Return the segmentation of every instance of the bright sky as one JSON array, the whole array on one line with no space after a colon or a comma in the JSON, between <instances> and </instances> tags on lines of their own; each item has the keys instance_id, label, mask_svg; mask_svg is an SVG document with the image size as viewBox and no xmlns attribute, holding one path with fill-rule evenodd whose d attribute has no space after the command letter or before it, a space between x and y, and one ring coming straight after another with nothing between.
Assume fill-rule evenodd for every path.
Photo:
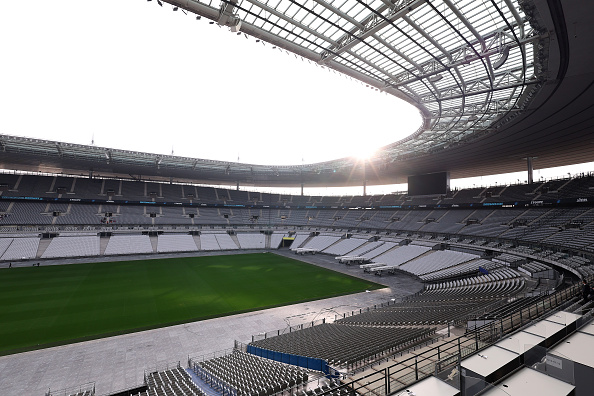
<instances>
[{"instance_id":1,"label":"bright sky","mask_svg":"<svg viewBox=\"0 0 594 396\"><path fill-rule=\"evenodd\" d=\"M231 32L227 29L172 9L171 5L139 0L107 0L96 2L85 0L32 0L27 2L7 1L0 2L0 110L0 131L6 134L88 144L124 149L185 156L260 164L296 164L316 162L369 152L413 133L421 124L420 112L404 102L296 57Z\"/></svg>"}]
</instances>

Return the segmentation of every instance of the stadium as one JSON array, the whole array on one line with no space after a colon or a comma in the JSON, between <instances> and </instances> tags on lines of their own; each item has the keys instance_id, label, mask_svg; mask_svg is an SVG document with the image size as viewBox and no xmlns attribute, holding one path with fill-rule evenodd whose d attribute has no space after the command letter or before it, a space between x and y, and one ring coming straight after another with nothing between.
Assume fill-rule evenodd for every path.
<instances>
[{"instance_id":1,"label":"stadium","mask_svg":"<svg viewBox=\"0 0 594 396\"><path fill-rule=\"evenodd\" d=\"M187 1L150 0L137 4L167 13L175 12L265 46L414 106L422 116L421 126L411 134L381 147L370 158L343 157L300 165L265 165L162 154L62 141L18 136L2 132L0 139L0 395L120 396L189 395L209 396L483 395L589 395L594 372L592 302L585 291L594 278L594 175L586 169L558 178L535 177L535 170L589 163L594 125L594 73L591 69L594 6L587 2L551 0L373 0L261 2L257 0ZM451 189L450 180L523 172L525 181ZM407 183L406 193L367 194L368 187ZM306 194L307 188L359 188L360 194ZM347 131L348 135L371 140L374 131ZM272 192L280 188L293 188L295 193Z\"/></svg>"}]
</instances>

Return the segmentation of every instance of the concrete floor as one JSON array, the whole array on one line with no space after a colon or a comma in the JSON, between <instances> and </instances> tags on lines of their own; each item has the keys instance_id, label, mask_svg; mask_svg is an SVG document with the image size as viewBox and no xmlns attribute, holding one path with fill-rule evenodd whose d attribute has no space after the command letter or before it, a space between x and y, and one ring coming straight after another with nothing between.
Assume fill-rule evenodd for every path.
<instances>
[{"instance_id":1,"label":"concrete floor","mask_svg":"<svg viewBox=\"0 0 594 396\"><path fill-rule=\"evenodd\" d=\"M386 285L384 289L241 314L101 339L17 354L0 357L0 396L33 395L43 396L49 389L56 390L73 387L90 382L95 382L97 395L103 395L142 384L144 371L154 370L179 361L185 368L188 356L206 355L233 347L235 340L245 343L251 342L251 336L325 318L332 321L336 315L396 299L415 293L422 288L422 284L413 277L402 275L379 277L365 273L356 266L339 265L333 257L319 254L302 256L295 255L286 249L273 252L351 275L371 280ZM40 261L42 266L91 261L87 259ZM93 261L144 259L148 256L100 258ZM193 253L188 255L230 254L220 252L216 253ZM179 255L154 255L155 259L172 256L185 256ZM32 261L19 264L31 265Z\"/></svg>"}]
</instances>

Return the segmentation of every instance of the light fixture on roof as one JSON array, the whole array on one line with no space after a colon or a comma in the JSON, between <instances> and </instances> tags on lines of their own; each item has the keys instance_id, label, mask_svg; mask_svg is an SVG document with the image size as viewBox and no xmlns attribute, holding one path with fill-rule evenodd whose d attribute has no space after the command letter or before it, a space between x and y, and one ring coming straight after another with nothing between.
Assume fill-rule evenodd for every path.
<instances>
[{"instance_id":1,"label":"light fixture on roof","mask_svg":"<svg viewBox=\"0 0 594 396\"><path fill-rule=\"evenodd\" d=\"M177 6L173 6L173 11L177 11L178 9L178 7Z\"/></svg>"},{"instance_id":2,"label":"light fixture on roof","mask_svg":"<svg viewBox=\"0 0 594 396\"><path fill-rule=\"evenodd\" d=\"M200 15L196 15L196 20L200 20L201 18L201 16Z\"/></svg>"},{"instance_id":3,"label":"light fixture on roof","mask_svg":"<svg viewBox=\"0 0 594 396\"><path fill-rule=\"evenodd\" d=\"M241 29L242 23L242 21L238 19L236 23L230 27L231 32L237 32L239 34Z\"/></svg>"},{"instance_id":4,"label":"light fixture on roof","mask_svg":"<svg viewBox=\"0 0 594 396\"><path fill-rule=\"evenodd\" d=\"M507 60L509 55L510 47L506 45L501 52L501 55L499 59L494 63L493 64L493 68L496 70L502 66Z\"/></svg>"},{"instance_id":5,"label":"light fixture on roof","mask_svg":"<svg viewBox=\"0 0 594 396\"><path fill-rule=\"evenodd\" d=\"M157 0L157 2L162 8L163 4L160 0Z\"/></svg>"},{"instance_id":6,"label":"light fixture on roof","mask_svg":"<svg viewBox=\"0 0 594 396\"><path fill-rule=\"evenodd\" d=\"M214 24L214 21L210 21L209 24L212 24L210 25Z\"/></svg>"},{"instance_id":7,"label":"light fixture on roof","mask_svg":"<svg viewBox=\"0 0 594 396\"><path fill-rule=\"evenodd\" d=\"M433 83L436 82L440 81L443 77L441 74L435 74L437 75L430 76L428 79L428 81Z\"/></svg>"}]
</instances>

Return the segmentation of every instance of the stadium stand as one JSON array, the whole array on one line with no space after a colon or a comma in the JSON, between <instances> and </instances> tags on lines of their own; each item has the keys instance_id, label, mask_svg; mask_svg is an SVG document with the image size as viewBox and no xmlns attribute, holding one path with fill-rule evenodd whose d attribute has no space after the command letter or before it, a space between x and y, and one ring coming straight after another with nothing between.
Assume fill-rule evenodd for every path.
<instances>
[{"instance_id":1,"label":"stadium stand","mask_svg":"<svg viewBox=\"0 0 594 396\"><path fill-rule=\"evenodd\" d=\"M231 237L229 234L225 233L216 233L214 235L222 251L223 250L234 250L239 249L238 245L236 243Z\"/></svg>"},{"instance_id":2,"label":"stadium stand","mask_svg":"<svg viewBox=\"0 0 594 396\"><path fill-rule=\"evenodd\" d=\"M11 244L13 240L13 238L0 238L0 258L2 257L4 253L8 248Z\"/></svg>"},{"instance_id":3,"label":"stadium stand","mask_svg":"<svg viewBox=\"0 0 594 396\"><path fill-rule=\"evenodd\" d=\"M368 270L370 271L379 274L386 271L390 271L398 268L403 264L411 260L431 251L431 248L422 246L417 246L407 245L389 251L373 258L373 262L387 263L386 265L379 267L373 267Z\"/></svg>"},{"instance_id":4,"label":"stadium stand","mask_svg":"<svg viewBox=\"0 0 594 396\"><path fill-rule=\"evenodd\" d=\"M297 233L295 236L295 238L291 246L291 250L296 250L296 249L301 247L304 243L310 236L309 234Z\"/></svg>"},{"instance_id":5,"label":"stadium stand","mask_svg":"<svg viewBox=\"0 0 594 396\"><path fill-rule=\"evenodd\" d=\"M419 275L420 278L425 281L431 281L443 279L477 273L481 267L487 270L491 270L502 266L502 264L483 259L474 259L463 263L439 270L426 274Z\"/></svg>"},{"instance_id":6,"label":"stadium stand","mask_svg":"<svg viewBox=\"0 0 594 396\"><path fill-rule=\"evenodd\" d=\"M201 250L209 251L210 250L221 250L218 240L213 233L202 233L200 236Z\"/></svg>"},{"instance_id":7,"label":"stadium stand","mask_svg":"<svg viewBox=\"0 0 594 396\"><path fill-rule=\"evenodd\" d=\"M197 251L198 249L195 242L193 237L190 235L166 234L158 235L157 252L161 253L170 252L178 252Z\"/></svg>"},{"instance_id":8,"label":"stadium stand","mask_svg":"<svg viewBox=\"0 0 594 396\"><path fill-rule=\"evenodd\" d=\"M594 212L591 208L461 209L406 209L347 211L344 215L338 209L270 209L201 207L197 208L177 208L107 204L47 204L36 202L0 202L0 252L2 261L84 255L85 242L70 246L74 242L99 241L98 231L118 232L104 239L105 255L163 252L253 249L278 248L284 236L296 237L290 249L309 248L331 255L358 255L374 261L368 272L383 273L393 270L406 271L429 283L425 290L409 300L345 317L335 322L295 332L292 348L280 345L284 335L275 341L274 350L327 360L333 364L353 369L420 343L433 342L435 327L450 324L487 323L543 301L535 286L536 278L556 276L554 272L572 270L574 276L587 277L594 275L594 266L587 252L594 251L594 241L589 232L594 221ZM103 192L111 188L113 197L119 193L154 200L192 190L213 202L239 202L243 199L286 201L331 202L327 197L284 197L268 194L235 194L230 190L173 186L140 183L129 186L112 180L103 186ZM147 385L146 395L161 394L170 395L202 391L189 382L174 384L172 373L155 372L147 376L147 383L158 384L156 389ZM402 196L369 197L370 202L448 202L450 198L406 199ZM205 379L218 390L235 394L233 385L210 373ZM93 186L78 179L72 195L101 191L100 184ZM504 198L506 192L522 194L523 188L494 188L500 197L478 195L483 200ZM243 392L260 395L268 380L242 387ZM393 330L397 336L388 343L380 341L382 328ZM157 237L137 234L146 229L166 231ZM55 233L54 237L40 245L40 232ZM584 309L577 299L567 306L572 312ZM341 197L337 204L344 205L356 197ZM331 395L332 389L320 387L315 391ZM539 183L535 194L546 194ZM199 231L200 237L187 234L188 230ZM253 347L264 348L260 340L254 342ZM262 230L272 230L268 239ZM337 341L343 346L336 346L330 339ZM63 177L60 184L69 185ZM508 266L519 266L517 272Z\"/></svg>"},{"instance_id":9,"label":"stadium stand","mask_svg":"<svg viewBox=\"0 0 594 396\"><path fill-rule=\"evenodd\" d=\"M384 242L382 241L371 241L373 242L369 242L350 252L350 255L355 256L362 256L370 252L380 246L384 244Z\"/></svg>"},{"instance_id":10,"label":"stadium stand","mask_svg":"<svg viewBox=\"0 0 594 396\"><path fill-rule=\"evenodd\" d=\"M194 396L207 396L205 392L200 389L193 381L187 372L180 367L162 371L156 371L148 374L145 380L148 390L143 392L140 392L136 395L130 395L133 396L169 396L173 395Z\"/></svg>"},{"instance_id":11,"label":"stadium stand","mask_svg":"<svg viewBox=\"0 0 594 396\"><path fill-rule=\"evenodd\" d=\"M104 255L138 254L147 253L153 253L153 248L148 235L114 235L110 238L105 251Z\"/></svg>"},{"instance_id":12,"label":"stadium stand","mask_svg":"<svg viewBox=\"0 0 594 396\"><path fill-rule=\"evenodd\" d=\"M33 259L37 257L37 252L39 245L39 238L13 238L11 242L6 249L2 255L1 259L6 261L13 260L29 259Z\"/></svg>"},{"instance_id":13,"label":"stadium stand","mask_svg":"<svg viewBox=\"0 0 594 396\"><path fill-rule=\"evenodd\" d=\"M374 248L362 254L358 254L364 257L369 259L373 259L387 252L392 251L390 250L399 246L395 243L391 242L377 242L377 247Z\"/></svg>"},{"instance_id":14,"label":"stadium stand","mask_svg":"<svg viewBox=\"0 0 594 396\"><path fill-rule=\"evenodd\" d=\"M427 286L423 294L426 296L440 294L457 295L464 294L489 295L495 294L500 296L507 295L516 294L520 292L524 285L524 281L518 272L508 268L504 268L495 270L486 275L477 276L449 282L433 284Z\"/></svg>"},{"instance_id":15,"label":"stadium stand","mask_svg":"<svg viewBox=\"0 0 594 396\"><path fill-rule=\"evenodd\" d=\"M335 243L342 238L339 236L325 235L318 235L310 239L303 247L309 249L314 249L318 251L322 251Z\"/></svg>"},{"instance_id":16,"label":"stadium stand","mask_svg":"<svg viewBox=\"0 0 594 396\"><path fill-rule=\"evenodd\" d=\"M237 237L241 249L265 249L266 236L263 234L237 233ZM278 248L278 243L277 246Z\"/></svg>"},{"instance_id":17,"label":"stadium stand","mask_svg":"<svg viewBox=\"0 0 594 396\"><path fill-rule=\"evenodd\" d=\"M350 252L359 247L367 242L367 240L360 238L346 238L348 239L343 239L327 248L322 251L324 253L334 255L345 255Z\"/></svg>"},{"instance_id":18,"label":"stadium stand","mask_svg":"<svg viewBox=\"0 0 594 396\"><path fill-rule=\"evenodd\" d=\"M192 370L205 382L220 393L226 395L268 395L284 391L289 388L307 381L308 375L306 371L295 366L277 362L237 350L233 351L227 355L200 362L194 362L191 366Z\"/></svg>"},{"instance_id":19,"label":"stadium stand","mask_svg":"<svg viewBox=\"0 0 594 396\"><path fill-rule=\"evenodd\" d=\"M69 236L53 238L48 246L41 256L41 258L74 257L95 256L100 255L100 250L99 237L95 235L96 236Z\"/></svg>"},{"instance_id":20,"label":"stadium stand","mask_svg":"<svg viewBox=\"0 0 594 396\"><path fill-rule=\"evenodd\" d=\"M484 309L496 302L496 298L485 298L479 295L454 297L454 295L427 299L424 292L423 297L414 301L398 303L393 306L375 309L370 311L338 320L337 323L361 326L410 326L433 325L444 323L453 322L458 323L462 321L468 316L476 312L483 312Z\"/></svg>"},{"instance_id":21,"label":"stadium stand","mask_svg":"<svg viewBox=\"0 0 594 396\"><path fill-rule=\"evenodd\" d=\"M361 361L387 351L392 352L410 344L429 337L435 332L435 328L409 328L362 326L354 326L338 324L323 324L298 331L250 343L251 346L284 353L323 359L336 366L351 366Z\"/></svg>"},{"instance_id":22,"label":"stadium stand","mask_svg":"<svg viewBox=\"0 0 594 396\"><path fill-rule=\"evenodd\" d=\"M428 255L410 261L400 266L399 269L413 274L419 276L449 268L477 258L478 256L466 253L451 251L435 251Z\"/></svg>"},{"instance_id":23,"label":"stadium stand","mask_svg":"<svg viewBox=\"0 0 594 396\"><path fill-rule=\"evenodd\" d=\"M271 235L270 244L270 248L273 249L278 249L280 246L283 240L283 238L288 237L288 233L286 232L280 232L276 231Z\"/></svg>"}]
</instances>

